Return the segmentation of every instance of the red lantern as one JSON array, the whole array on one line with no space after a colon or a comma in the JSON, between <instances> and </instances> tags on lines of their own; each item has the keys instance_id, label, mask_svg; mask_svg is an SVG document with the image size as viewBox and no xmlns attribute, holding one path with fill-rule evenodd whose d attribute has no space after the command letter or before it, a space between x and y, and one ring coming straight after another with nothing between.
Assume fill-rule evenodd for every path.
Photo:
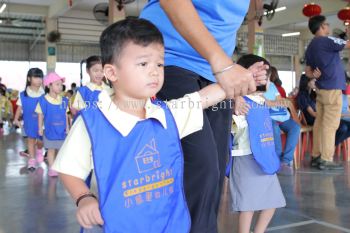
<instances>
[{"instance_id":1,"label":"red lantern","mask_svg":"<svg viewBox=\"0 0 350 233\"><path fill-rule=\"evenodd\" d=\"M320 15L321 13L321 7L318 5L314 3L309 3L311 4L305 4L303 8L303 14L308 17L317 16L315 15Z\"/></svg>"},{"instance_id":2,"label":"red lantern","mask_svg":"<svg viewBox=\"0 0 350 233\"><path fill-rule=\"evenodd\" d=\"M339 19L345 22L349 22L350 20L350 7L348 6L339 11L337 15Z\"/></svg>"}]
</instances>

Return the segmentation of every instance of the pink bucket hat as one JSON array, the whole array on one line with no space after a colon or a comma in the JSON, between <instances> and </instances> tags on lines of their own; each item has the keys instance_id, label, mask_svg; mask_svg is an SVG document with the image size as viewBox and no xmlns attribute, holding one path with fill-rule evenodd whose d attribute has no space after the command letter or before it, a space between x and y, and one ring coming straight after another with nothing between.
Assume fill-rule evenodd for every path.
<instances>
[{"instance_id":1,"label":"pink bucket hat","mask_svg":"<svg viewBox=\"0 0 350 233\"><path fill-rule=\"evenodd\" d=\"M65 79L65 78L60 76L56 73L54 72L52 72L47 75L45 77L43 83L44 81L44 86L47 86L52 83L58 80L62 80L64 83Z\"/></svg>"}]
</instances>

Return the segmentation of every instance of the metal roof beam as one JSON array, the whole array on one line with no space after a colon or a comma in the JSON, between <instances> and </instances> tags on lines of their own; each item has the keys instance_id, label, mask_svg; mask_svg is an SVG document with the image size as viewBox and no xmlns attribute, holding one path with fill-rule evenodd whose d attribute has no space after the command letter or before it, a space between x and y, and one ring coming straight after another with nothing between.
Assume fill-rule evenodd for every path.
<instances>
[{"instance_id":1,"label":"metal roof beam","mask_svg":"<svg viewBox=\"0 0 350 233\"><path fill-rule=\"evenodd\" d=\"M55 0L53 4L49 7L48 14L48 18L56 18L60 16L62 16L71 9L71 8L80 3L84 1L82 0L72 0L72 6L69 6L68 3L70 1L64 0Z\"/></svg>"}]
</instances>

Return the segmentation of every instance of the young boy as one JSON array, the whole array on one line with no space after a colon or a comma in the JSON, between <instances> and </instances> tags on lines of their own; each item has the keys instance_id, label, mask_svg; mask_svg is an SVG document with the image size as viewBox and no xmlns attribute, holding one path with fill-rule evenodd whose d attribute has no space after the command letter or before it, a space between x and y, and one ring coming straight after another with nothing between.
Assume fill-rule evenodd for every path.
<instances>
[{"instance_id":1,"label":"young boy","mask_svg":"<svg viewBox=\"0 0 350 233\"><path fill-rule=\"evenodd\" d=\"M78 222L85 228L90 228L94 225L102 224L105 232L168 232L190 232L190 219L183 193L183 159L179 139L201 129L203 123L202 110L224 99L225 92L216 84L197 92L167 103L150 101L151 97L156 95L163 83L164 48L162 35L156 27L148 21L140 19L127 19L113 24L102 33L100 41L105 76L112 82L115 94L112 100L104 90L99 96L99 105L82 111L82 116L78 117L58 155L53 168L59 173L63 183L78 205L77 216ZM99 198L98 202L84 182L93 166L96 176Z\"/></svg>"},{"instance_id":2,"label":"young boy","mask_svg":"<svg viewBox=\"0 0 350 233\"><path fill-rule=\"evenodd\" d=\"M60 151L53 167L59 173L63 183L77 204L77 220L85 228L90 228L94 225L102 225L105 233L118 232L166 233L190 232L190 219L183 191L183 158L180 139L201 129L203 124L203 109L215 104L225 99L225 93L216 83L180 99L165 102L149 100L161 89L163 83L164 49L162 35L154 25L144 19L126 19L111 25L101 34L100 43L105 76L112 84L115 94L112 98L103 90L98 97L98 105L85 109L77 119ZM98 200L89 190L84 181L93 167L98 187Z\"/></svg>"}]
</instances>

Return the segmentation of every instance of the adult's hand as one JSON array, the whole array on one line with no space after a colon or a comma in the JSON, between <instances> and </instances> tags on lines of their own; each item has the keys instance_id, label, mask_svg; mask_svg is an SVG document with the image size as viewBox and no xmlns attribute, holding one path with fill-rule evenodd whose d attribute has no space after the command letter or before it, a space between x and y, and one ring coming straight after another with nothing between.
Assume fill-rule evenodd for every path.
<instances>
[{"instance_id":1,"label":"adult's hand","mask_svg":"<svg viewBox=\"0 0 350 233\"><path fill-rule=\"evenodd\" d=\"M313 70L313 77L317 79L320 78L321 74L322 74L318 67L315 67L317 68Z\"/></svg>"},{"instance_id":2,"label":"adult's hand","mask_svg":"<svg viewBox=\"0 0 350 233\"><path fill-rule=\"evenodd\" d=\"M267 79L268 79L267 75L267 71L269 68L269 66L264 64L264 62L263 61L259 62L256 62L247 69L253 73L253 77L255 81L256 86L262 86L267 84Z\"/></svg>"},{"instance_id":3,"label":"adult's hand","mask_svg":"<svg viewBox=\"0 0 350 233\"><path fill-rule=\"evenodd\" d=\"M224 90L226 94L226 98L229 99L233 99L238 96L243 96L251 93L256 91L256 87L252 72L248 70L237 64L236 63L233 67L223 72L216 75L216 78L219 84Z\"/></svg>"}]
</instances>

